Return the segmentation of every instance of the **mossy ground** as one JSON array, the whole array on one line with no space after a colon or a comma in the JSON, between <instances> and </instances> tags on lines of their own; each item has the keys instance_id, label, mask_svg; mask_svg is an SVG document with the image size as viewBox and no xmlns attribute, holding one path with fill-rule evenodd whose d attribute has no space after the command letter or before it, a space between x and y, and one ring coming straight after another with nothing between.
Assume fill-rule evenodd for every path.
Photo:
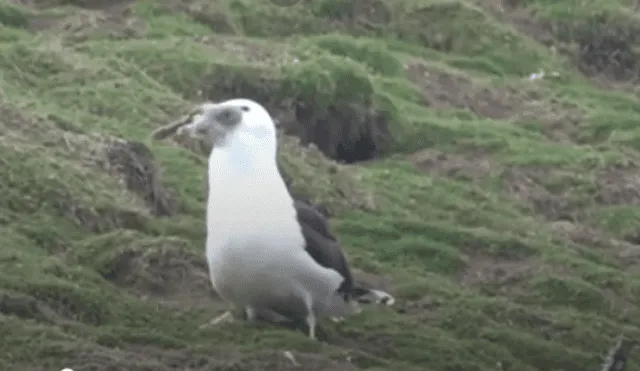
<instances>
[{"instance_id":1,"label":"mossy ground","mask_svg":"<svg viewBox=\"0 0 640 371\"><path fill-rule=\"evenodd\" d=\"M465 1L304 0L285 8L289 1L185 0L123 2L42 0L29 2L0 0L0 370L49 370L69 367L79 370L260 370L297 368L283 353L289 350L304 370L595 370L615 336L622 332L633 338L640 334L640 232L640 184L636 178L640 167L640 100L634 95L640 20L627 2ZM202 257L206 159L182 147L148 140L149 132L188 111L196 101L236 96L252 97L274 108L289 99L312 103L320 114L347 107L382 113L386 127L367 127L368 120L326 131L341 138L359 135L358 129L377 130L382 158L359 165L338 165L288 139L282 146L283 167L305 180L292 185L299 193L327 205L335 213L332 223L359 275L394 293L400 301L394 310L374 308L341 324L325 323L322 342L309 341L303 333L268 326L238 323L211 330L198 328L224 308L211 294ZM326 154L337 155L340 150L330 142L318 144ZM526 76L543 69L548 76L531 82ZM606 50L614 39L620 54ZM594 24L608 34L587 32ZM309 139L323 142L318 132Z\"/></svg>"}]
</instances>

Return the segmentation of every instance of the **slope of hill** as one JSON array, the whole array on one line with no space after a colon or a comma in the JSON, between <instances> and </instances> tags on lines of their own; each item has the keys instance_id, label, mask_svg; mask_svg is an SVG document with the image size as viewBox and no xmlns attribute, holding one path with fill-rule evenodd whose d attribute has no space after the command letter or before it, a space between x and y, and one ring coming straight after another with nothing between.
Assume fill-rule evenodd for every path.
<instances>
[{"instance_id":1,"label":"slope of hill","mask_svg":"<svg viewBox=\"0 0 640 371\"><path fill-rule=\"evenodd\" d=\"M108 1L93 0L0 0L0 369L7 370L252 370L564 370L596 370L616 334L637 337L640 324L640 180L640 101L635 91L640 59L640 19L629 1L463 0L214 0ZM198 101L241 96L257 99L279 116L289 132L317 146L303 146L286 136L280 154L295 191L325 207L359 277L394 293L400 301L394 309L369 310L341 324L323 323L323 342L309 341L303 333L266 325L236 323L213 329L198 328L224 308L210 292L203 255L206 158L172 141L149 141L149 132L185 113ZM541 71L545 77L529 80L530 74ZM284 355L290 351L299 367Z\"/></svg>"}]
</instances>

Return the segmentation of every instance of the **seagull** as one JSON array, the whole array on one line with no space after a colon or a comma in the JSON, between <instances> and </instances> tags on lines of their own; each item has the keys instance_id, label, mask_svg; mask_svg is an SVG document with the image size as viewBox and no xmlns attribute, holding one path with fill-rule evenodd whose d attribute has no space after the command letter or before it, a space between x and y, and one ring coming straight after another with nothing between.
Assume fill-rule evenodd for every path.
<instances>
[{"instance_id":1,"label":"seagull","mask_svg":"<svg viewBox=\"0 0 640 371\"><path fill-rule=\"evenodd\" d=\"M358 304L373 301L391 306L395 301L394 297L384 291L367 288L356 283L346 258L325 217L310 204L293 198L290 194L277 165L277 131L274 121L266 109L255 101L239 98L216 103L208 102L201 105L185 119L176 134L195 137L204 133L214 143L208 160L208 188L206 254L212 285L221 298L230 305L235 313L243 313L246 319L267 318L282 318L307 322L309 338L316 339L316 327L320 318L327 316L334 318L360 312ZM230 311L217 318L215 322L234 315Z\"/></svg>"}]
</instances>

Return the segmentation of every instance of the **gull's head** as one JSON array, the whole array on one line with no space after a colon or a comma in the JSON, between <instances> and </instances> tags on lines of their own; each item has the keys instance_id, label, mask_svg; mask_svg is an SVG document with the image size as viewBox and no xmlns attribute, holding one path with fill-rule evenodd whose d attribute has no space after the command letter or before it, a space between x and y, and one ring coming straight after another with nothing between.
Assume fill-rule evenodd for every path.
<instances>
[{"instance_id":1,"label":"gull's head","mask_svg":"<svg viewBox=\"0 0 640 371\"><path fill-rule=\"evenodd\" d=\"M178 129L178 134L185 133L193 137L199 134L206 134L212 141L214 148L224 148L240 142L247 145L251 145L275 152L276 148L276 124L265 108L257 102L247 99L233 99L216 103L207 102L201 105L184 119L184 125Z\"/></svg>"}]
</instances>

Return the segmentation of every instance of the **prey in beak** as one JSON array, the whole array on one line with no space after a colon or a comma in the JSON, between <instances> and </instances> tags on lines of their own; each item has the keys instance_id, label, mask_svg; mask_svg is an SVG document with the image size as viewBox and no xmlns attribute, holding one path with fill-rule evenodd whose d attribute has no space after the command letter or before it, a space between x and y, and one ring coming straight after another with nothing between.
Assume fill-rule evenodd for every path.
<instances>
[{"instance_id":1,"label":"prey in beak","mask_svg":"<svg viewBox=\"0 0 640 371\"><path fill-rule=\"evenodd\" d=\"M190 112L179 119L155 129L151 134L151 139L156 140L162 140L170 136L175 135L178 130L182 127L186 125L190 124L197 120L202 116L203 112L203 107L213 103L205 103L191 110ZM191 132L194 134L196 132Z\"/></svg>"},{"instance_id":2,"label":"prey in beak","mask_svg":"<svg viewBox=\"0 0 640 371\"><path fill-rule=\"evenodd\" d=\"M188 113L179 119L169 124L160 127L152 132L151 138L155 140L162 140L174 134L183 135L194 137L205 134L212 140L216 132L225 132L239 124L242 119L242 115L238 108L231 106L209 102L206 102L196 107Z\"/></svg>"}]
</instances>

